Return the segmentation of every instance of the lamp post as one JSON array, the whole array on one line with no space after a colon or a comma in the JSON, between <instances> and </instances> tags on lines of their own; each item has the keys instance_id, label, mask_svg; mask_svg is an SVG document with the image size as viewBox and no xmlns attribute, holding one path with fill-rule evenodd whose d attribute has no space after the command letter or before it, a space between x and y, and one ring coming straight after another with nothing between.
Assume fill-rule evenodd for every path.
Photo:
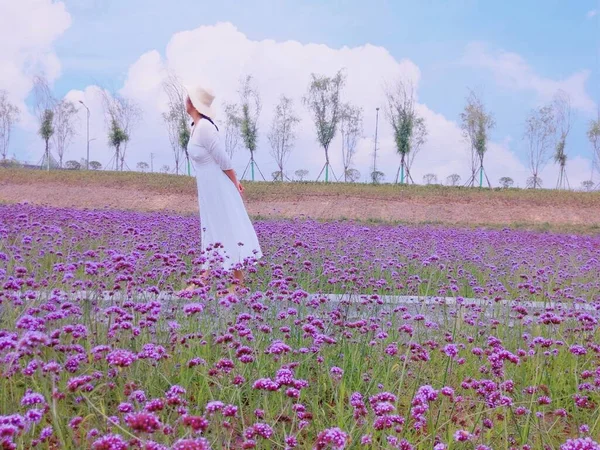
<instances>
[{"instance_id":1,"label":"lamp post","mask_svg":"<svg viewBox=\"0 0 600 450\"><path fill-rule=\"evenodd\" d=\"M375 137L374 156L373 177L373 182L376 183L376 170L377 172L376 165L377 148L378 128L378 116L380 108L376 106L376 122Z\"/></svg>"},{"instance_id":2,"label":"lamp post","mask_svg":"<svg viewBox=\"0 0 600 450\"><path fill-rule=\"evenodd\" d=\"M87 151L86 166L86 170L89 170L89 146L90 142L89 135L89 131L90 111L88 107L87 107L83 101L78 101L86 108L87 112L87 137L86 135L87 143Z\"/></svg>"}]
</instances>

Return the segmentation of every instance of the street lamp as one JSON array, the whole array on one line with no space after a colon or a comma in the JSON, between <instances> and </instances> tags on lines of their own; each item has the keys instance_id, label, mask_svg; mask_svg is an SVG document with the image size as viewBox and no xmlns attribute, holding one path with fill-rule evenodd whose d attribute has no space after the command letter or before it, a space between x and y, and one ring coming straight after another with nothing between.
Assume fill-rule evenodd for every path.
<instances>
[{"instance_id":1,"label":"street lamp","mask_svg":"<svg viewBox=\"0 0 600 450\"><path fill-rule=\"evenodd\" d=\"M376 165L377 148L378 128L378 117L380 108L376 106L376 123L375 136L374 157L373 176L373 180L375 184L376 181L376 170L377 172Z\"/></svg>"},{"instance_id":2,"label":"street lamp","mask_svg":"<svg viewBox=\"0 0 600 450\"><path fill-rule=\"evenodd\" d=\"M89 170L89 146L90 142L89 135L89 130L90 112L89 108L86 106L84 102L80 100L79 103L80 103L86 108L87 112L87 151L86 166L86 170Z\"/></svg>"}]
</instances>

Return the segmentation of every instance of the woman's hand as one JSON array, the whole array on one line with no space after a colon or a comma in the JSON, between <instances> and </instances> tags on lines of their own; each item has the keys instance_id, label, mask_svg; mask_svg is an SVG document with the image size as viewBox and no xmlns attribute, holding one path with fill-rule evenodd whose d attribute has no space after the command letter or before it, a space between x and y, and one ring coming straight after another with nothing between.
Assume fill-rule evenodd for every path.
<instances>
[{"instance_id":1,"label":"woman's hand","mask_svg":"<svg viewBox=\"0 0 600 450\"><path fill-rule=\"evenodd\" d=\"M240 182L238 181L236 186L241 196L244 192L244 188Z\"/></svg>"}]
</instances>

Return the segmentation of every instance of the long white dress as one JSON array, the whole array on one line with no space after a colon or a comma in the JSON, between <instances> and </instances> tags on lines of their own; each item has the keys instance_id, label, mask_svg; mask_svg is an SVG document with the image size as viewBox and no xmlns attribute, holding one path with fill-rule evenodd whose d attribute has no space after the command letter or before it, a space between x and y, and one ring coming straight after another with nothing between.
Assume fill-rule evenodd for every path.
<instances>
[{"instance_id":1,"label":"long white dress","mask_svg":"<svg viewBox=\"0 0 600 450\"><path fill-rule=\"evenodd\" d=\"M188 146L188 154L195 167L197 182L201 230L201 248L211 260L215 254L221 260L220 265L224 270L231 270L239 263L243 264L248 258L257 259L262 258L262 251L254 228L251 222L240 194L236 187L223 171L232 169L232 161L223 149L218 132L213 124L205 119L201 119L194 127ZM204 270L215 263L208 261L204 265Z\"/></svg>"}]
</instances>

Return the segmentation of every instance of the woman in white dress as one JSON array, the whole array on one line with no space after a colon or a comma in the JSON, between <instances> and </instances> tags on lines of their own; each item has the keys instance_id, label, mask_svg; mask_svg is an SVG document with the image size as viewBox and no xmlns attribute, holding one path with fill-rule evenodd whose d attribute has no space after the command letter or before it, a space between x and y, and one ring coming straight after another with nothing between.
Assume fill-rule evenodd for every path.
<instances>
[{"instance_id":1,"label":"woman in white dress","mask_svg":"<svg viewBox=\"0 0 600 450\"><path fill-rule=\"evenodd\" d=\"M215 256L221 260L221 267L227 271L233 270L233 275L239 285L243 285L244 277L241 268L245 261L259 259L262 255L260 245L254 228L250 220L242 198L244 189L237 178L230 158L223 149L217 128L212 119L214 115L211 107L215 96L201 87L187 88L186 110L194 122L188 146L188 154L194 165L196 174L201 228L201 248L207 258ZM208 275L209 260L203 267L203 279ZM195 289L192 284L186 291Z\"/></svg>"}]
</instances>

